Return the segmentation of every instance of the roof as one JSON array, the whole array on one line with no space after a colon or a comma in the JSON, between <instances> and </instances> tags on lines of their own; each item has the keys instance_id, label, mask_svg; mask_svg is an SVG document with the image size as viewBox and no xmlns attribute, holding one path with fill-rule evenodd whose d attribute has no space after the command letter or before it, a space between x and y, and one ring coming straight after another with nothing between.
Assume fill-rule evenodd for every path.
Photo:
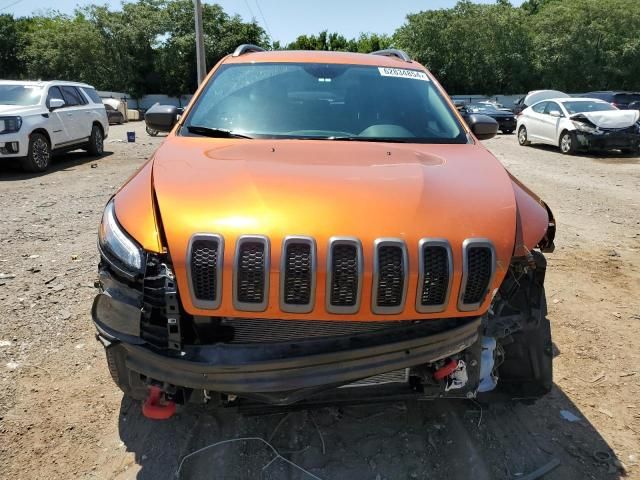
<instances>
[{"instance_id":1,"label":"roof","mask_svg":"<svg viewBox=\"0 0 640 480\"><path fill-rule=\"evenodd\" d=\"M40 80L0 80L0 84L7 85L37 85L43 87L48 86L52 84L59 85L65 85L81 87L95 88L90 85L85 83L59 80L44 81Z\"/></svg>"},{"instance_id":2,"label":"roof","mask_svg":"<svg viewBox=\"0 0 640 480\"><path fill-rule=\"evenodd\" d=\"M319 63L340 64L361 65L389 67L418 70L426 70L421 64L415 61L407 62L398 58L379 55L346 52L322 51L282 50L274 51L256 52L246 53L236 57L231 56L225 57L224 64L247 63Z\"/></svg>"}]
</instances>

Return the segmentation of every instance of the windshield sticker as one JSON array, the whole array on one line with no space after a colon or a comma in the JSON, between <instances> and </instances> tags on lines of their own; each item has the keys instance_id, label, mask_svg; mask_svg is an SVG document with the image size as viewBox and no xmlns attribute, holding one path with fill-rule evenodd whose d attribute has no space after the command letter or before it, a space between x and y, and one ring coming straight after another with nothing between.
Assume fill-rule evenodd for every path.
<instances>
[{"instance_id":1,"label":"windshield sticker","mask_svg":"<svg viewBox=\"0 0 640 480\"><path fill-rule=\"evenodd\" d=\"M414 70L404 69L385 67L378 67L381 76L415 79L425 81L430 81L428 76L425 72Z\"/></svg>"}]
</instances>

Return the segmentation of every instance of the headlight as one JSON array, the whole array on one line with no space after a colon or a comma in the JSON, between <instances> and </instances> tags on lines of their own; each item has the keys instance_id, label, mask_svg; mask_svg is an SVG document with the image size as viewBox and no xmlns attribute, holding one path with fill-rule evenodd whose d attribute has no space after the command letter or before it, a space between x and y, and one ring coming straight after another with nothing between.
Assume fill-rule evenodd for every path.
<instances>
[{"instance_id":1,"label":"headlight","mask_svg":"<svg viewBox=\"0 0 640 480\"><path fill-rule=\"evenodd\" d=\"M573 121L572 122L572 123L578 131L584 132L586 133L595 134L600 133L596 128L581 122Z\"/></svg>"},{"instance_id":2,"label":"headlight","mask_svg":"<svg viewBox=\"0 0 640 480\"><path fill-rule=\"evenodd\" d=\"M18 116L13 116L9 117L0 117L0 134L5 134L18 132L22 125L22 118Z\"/></svg>"},{"instance_id":3,"label":"headlight","mask_svg":"<svg viewBox=\"0 0 640 480\"><path fill-rule=\"evenodd\" d=\"M114 206L114 200L109 202L104 211L99 231L99 244L103 251L132 273L138 273L142 271L143 259L143 252L136 242L128 236L118 223L115 215Z\"/></svg>"}]
</instances>

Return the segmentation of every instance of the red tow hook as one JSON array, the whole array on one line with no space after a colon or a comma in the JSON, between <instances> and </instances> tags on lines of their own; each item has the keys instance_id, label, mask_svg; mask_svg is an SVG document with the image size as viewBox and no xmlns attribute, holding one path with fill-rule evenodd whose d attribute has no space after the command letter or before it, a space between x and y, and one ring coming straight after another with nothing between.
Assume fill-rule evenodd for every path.
<instances>
[{"instance_id":1,"label":"red tow hook","mask_svg":"<svg viewBox=\"0 0 640 480\"><path fill-rule=\"evenodd\" d=\"M146 418L156 420L165 420L170 418L176 413L176 406L175 402L168 400L164 397L164 393L158 386L151 386L149 390L149 395L145 401L142 408L142 413Z\"/></svg>"},{"instance_id":2,"label":"red tow hook","mask_svg":"<svg viewBox=\"0 0 640 480\"><path fill-rule=\"evenodd\" d=\"M433 378L438 381L440 381L446 378L455 371L458 366L458 362L456 360L450 359L445 365L440 368L433 373Z\"/></svg>"}]
</instances>

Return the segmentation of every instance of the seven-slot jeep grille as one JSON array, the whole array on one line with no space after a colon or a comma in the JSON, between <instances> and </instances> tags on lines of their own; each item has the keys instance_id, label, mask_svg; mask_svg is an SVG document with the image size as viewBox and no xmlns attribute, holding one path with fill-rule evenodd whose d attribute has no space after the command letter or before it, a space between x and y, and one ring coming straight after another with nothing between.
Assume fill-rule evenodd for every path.
<instances>
[{"instance_id":1,"label":"seven-slot jeep grille","mask_svg":"<svg viewBox=\"0 0 640 480\"><path fill-rule=\"evenodd\" d=\"M364 286L365 261L362 246L358 238L338 237L330 239L325 259L316 259L316 242L310 237L286 237L280 251L279 289L278 294L281 311L307 313L315 310L316 288L324 288L325 307L328 312L336 314L358 313L363 287L371 290L371 312L380 315L402 313L406 308L406 294L411 282L416 293L415 310L420 313L440 312L447 309L454 279L453 253L448 241L443 239L422 239L417 246L417 285L415 276L410 277L409 253L412 248L399 239L380 239L375 242L372 251L373 274ZM241 236L237 240L233 254L233 286L228 290L233 292L234 308L246 311L265 311L269 302L270 243L264 236ZM224 256L224 240L219 235L199 234L191 239L187 261L187 273L195 307L214 310L219 307L222 295L222 260ZM464 311L476 310L484 302L495 272L495 249L487 239L467 239L462 246L462 277L457 277L460 284L457 310ZM316 285L318 260L326 262L326 285Z\"/></svg>"}]
</instances>

